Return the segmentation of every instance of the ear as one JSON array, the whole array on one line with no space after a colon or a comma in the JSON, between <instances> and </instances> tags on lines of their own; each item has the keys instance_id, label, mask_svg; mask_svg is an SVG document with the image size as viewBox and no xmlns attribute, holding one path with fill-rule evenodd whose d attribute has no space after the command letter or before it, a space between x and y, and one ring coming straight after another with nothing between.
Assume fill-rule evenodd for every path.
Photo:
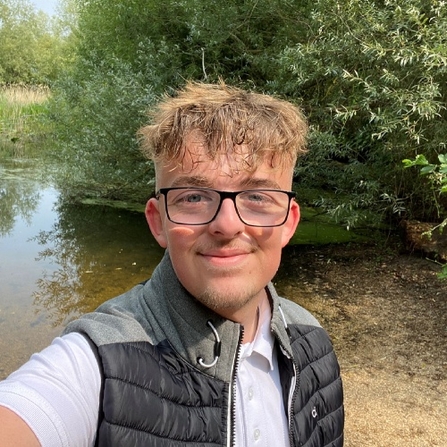
<instances>
[{"instance_id":1,"label":"ear","mask_svg":"<svg viewBox=\"0 0 447 447\"><path fill-rule=\"evenodd\" d=\"M166 233L164 227L163 215L160 211L160 201L154 198L150 198L146 205L145 212L146 219L152 234L161 247L167 248L167 242Z\"/></svg>"},{"instance_id":2,"label":"ear","mask_svg":"<svg viewBox=\"0 0 447 447\"><path fill-rule=\"evenodd\" d=\"M289 214L287 220L283 226L283 230L281 243L282 243L281 247L285 247L294 234L299 222L300 218L300 209L298 204L293 199L291 202Z\"/></svg>"}]
</instances>

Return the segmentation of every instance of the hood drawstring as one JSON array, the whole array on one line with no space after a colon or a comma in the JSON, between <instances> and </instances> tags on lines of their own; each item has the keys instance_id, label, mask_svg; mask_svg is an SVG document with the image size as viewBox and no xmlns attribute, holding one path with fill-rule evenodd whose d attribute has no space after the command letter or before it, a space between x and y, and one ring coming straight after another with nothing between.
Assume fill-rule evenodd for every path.
<instances>
[{"instance_id":1,"label":"hood drawstring","mask_svg":"<svg viewBox=\"0 0 447 447\"><path fill-rule=\"evenodd\" d=\"M212 330L216 340L214 347L214 355L215 357L212 363L208 364L204 362L202 357L198 357L197 361L202 367L206 368L210 368L216 365L221 353L221 343L219 335L211 320L207 320L207 324Z\"/></svg>"},{"instance_id":2,"label":"hood drawstring","mask_svg":"<svg viewBox=\"0 0 447 447\"><path fill-rule=\"evenodd\" d=\"M280 305L278 307L284 326L286 331L290 339L291 336L290 331L288 327L288 325L286 321L285 316Z\"/></svg>"},{"instance_id":3,"label":"hood drawstring","mask_svg":"<svg viewBox=\"0 0 447 447\"><path fill-rule=\"evenodd\" d=\"M210 368L215 366L221 354L221 341L218 333L211 320L207 320L207 324L211 329L215 337L216 341L214 347L214 359L210 364L205 363L202 357L198 357L197 361L199 365L205 368ZM283 312L281 306L278 306L279 312L287 333L290 338L290 331Z\"/></svg>"}]
</instances>

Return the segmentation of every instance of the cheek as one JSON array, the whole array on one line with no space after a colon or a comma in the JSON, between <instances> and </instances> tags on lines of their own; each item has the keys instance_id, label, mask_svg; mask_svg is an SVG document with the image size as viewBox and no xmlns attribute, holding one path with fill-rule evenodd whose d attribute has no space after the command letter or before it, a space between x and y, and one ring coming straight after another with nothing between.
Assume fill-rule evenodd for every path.
<instances>
[{"instance_id":1,"label":"cheek","mask_svg":"<svg viewBox=\"0 0 447 447\"><path fill-rule=\"evenodd\" d=\"M169 228L169 226L166 231L167 241L167 247L171 253L179 248L182 250L189 246L195 241L197 237L196 230L189 228L185 226L177 226Z\"/></svg>"},{"instance_id":2,"label":"cheek","mask_svg":"<svg viewBox=\"0 0 447 447\"><path fill-rule=\"evenodd\" d=\"M247 225L246 230L247 234L254 240L258 242L259 245L266 243L274 237L274 228L264 227L248 227Z\"/></svg>"},{"instance_id":3,"label":"cheek","mask_svg":"<svg viewBox=\"0 0 447 447\"><path fill-rule=\"evenodd\" d=\"M250 236L257 244L260 249L268 251L274 250L279 247L282 233L279 228L271 227L273 228L250 227Z\"/></svg>"},{"instance_id":4,"label":"cheek","mask_svg":"<svg viewBox=\"0 0 447 447\"><path fill-rule=\"evenodd\" d=\"M196 271L194 268L195 250L197 236L195 230L184 226L170 227L166 232L167 238L167 247L175 273L181 284L191 293L193 289L191 286L191 278L197 278ZM192 281L194 284L194 279Z\"/></svg>"},{"instance_id":5,"label":"cheek","mask_svg":"<svg viewBox=\"0 0 447 447\"><path fill-rule=\"evenodd\" d=\"M259 247L265 257L265 261L268 265L275 264L279 263L280 261L282 250L282 234L281 228L268 228L263 231L256 239Z\"/></svg>"}]
</instances>

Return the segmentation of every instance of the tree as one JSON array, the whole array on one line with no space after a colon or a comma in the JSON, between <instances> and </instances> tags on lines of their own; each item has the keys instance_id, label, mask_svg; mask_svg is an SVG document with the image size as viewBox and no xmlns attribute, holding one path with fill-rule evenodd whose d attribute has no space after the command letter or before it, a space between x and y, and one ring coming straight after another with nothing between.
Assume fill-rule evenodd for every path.
<instances>
[{"instance_id":1,"label":"tree","mask_svg":"<svg viewBox=\"0 0 447 447\"><path fill-rule=\"evenodd\" d=\"M402 169L401 160L423 152L432 160L444 150L447 128L439 124L446 120L445 104L447 93L446 65L447 47L445 38L447 29L447 9L442 1L406 0L387 0L374 2L361 0L318 0L312 10L307 39L283 50L280 57L281 70L275 83L287 96L301 94L313 128L311 143L312 154L298 172L308 182L321 185L336 195L322 201L341 220L349 225L368 221L383 210L398 217L403 213L424 219L432 217L437 210L422 181Z\"/></svg>"},{"instance_id":2,"label":"tree","mask_svg":"<svg viewBox=\"0 0 447 447\"><path fill-rule=\"evenodd\" d=\"M170 92L188 80L216 81L221 78L230 83L281 96L303 106L311 124L310 155L299 164L295 176L302 201L307 190L318 189L321 196L315 203L324 207L349 227L407 215L426 219L433 217L436 207L419 177L402 168L401 160L423 152L431 162L444 150L447 128L438 124L446 119L446 52L447 10L441 0L318 0L314 1L282 0L233 0L226 2L214 0L130 0L72 0L77 6L76 57L70 71L57 86L54 115L59 121L58 157L66 162L62 184L72 191L141 199L141 191L148 191L153 174L150 165L139 155L135 132L146 120L145 111L164 92Z\"/></svg>"},{"instance_id":3,"label":"tree","mask_svg":"<svg viewBox=\"0 0 447 447\"><path fill-rule=\"evenodd\" d=\"M67 54L63 35L59 33L55 23L44 12L36 12L32 4L27 0L0 0L0 84L14 84L18 83L35 84L49 84L56 79L63 66L66 62Z\"/></svg>"},{"instance_id":4,"label":"tree","mask_svg":"<svg viewBox=\"0 0 447 447\"><path fill-rule=\"evenodd\" d=\"M153 167L140 154L135 135L138 128L147 121L146 111L159 96L180 86L188 79L215 82L221 77L232 84L265 85L271 69L268 61L283 29L285 12L278 5L288 5L287 1L279 0L275 3L265 0L247 2L238 0L229 2L189 0L168 0L164 2L141 0L123 2L119 0L77 0L77 53L72 69L55 85L52 111L57 127L57 144L55 154L64 169L58 169L59 185L69 196L98 195L114 198L145 200L152 189Z\"/></svg>"}]
</instances>

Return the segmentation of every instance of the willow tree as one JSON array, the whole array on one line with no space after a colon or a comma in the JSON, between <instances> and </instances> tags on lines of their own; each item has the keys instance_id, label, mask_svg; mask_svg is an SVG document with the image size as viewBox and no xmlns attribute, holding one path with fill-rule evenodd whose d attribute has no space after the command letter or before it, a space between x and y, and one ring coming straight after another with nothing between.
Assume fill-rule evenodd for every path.
<instances>
[{"instance_id":1,"label":"willow tree","mask_svg":"<svg viewBox=\"0 0 447 447\"><path fill-rule=\"evenodd\" d=\"M98 195L116 199L144 200L152 190L153 171L151 165L141 156L135 134L140 125L147 120L146 110L164 93L174 91L187 80L214 82L221 78L228 82L260 89L265 88L274 71L274 60L282 43L287 41L285 30L290 8L289 2L284 0L273 2L269 0L223 2L215 0L136 0L125 2L118 0L70 0L76 3L77 25L73 33L77 35L76 59L70 71L60 81L54 93L53 114L58 125L56 155L63 168L58 170L58 182L63 191L71 196Z\"/></svg>"},{"instance_id":2,"label":"willow tree","mask_svg":"<svg viewBox=\"0 0 447 447\"><path fill-rule=\"evenodd\" d=\"M43 12L38 12L29 0L0 0L0 84L15 84L19 83L32 84L51 84L59 75L67 60L67 54L65 46L65 36L59 32L55 22Z\"/></svg>"},{"instance_id":3,"label":"willow tree","mask_svg":"<svg viewBox=\"0 0 447 447\"><path fill-rule=\"evenodd\" d=\"M447 128L444 124L446 119L447 81L447 8L442 0L387 0L375 2L360 0L318 0L313 7L310 19L307 39L284 49L280 57L281 70L275 83L277 89L290 96L302 95L312 126L311 153L299 172L301 178L326 189L330 193L319 203L327 206L336 217L349 225L370 221L384 215L400 217L405 215L425 219L437 219L439 209L426 182L411 171L403 169L402 158L412 158L421 153L434 163L439 153L446 153Z\"/></svg>"}]
</instances>

